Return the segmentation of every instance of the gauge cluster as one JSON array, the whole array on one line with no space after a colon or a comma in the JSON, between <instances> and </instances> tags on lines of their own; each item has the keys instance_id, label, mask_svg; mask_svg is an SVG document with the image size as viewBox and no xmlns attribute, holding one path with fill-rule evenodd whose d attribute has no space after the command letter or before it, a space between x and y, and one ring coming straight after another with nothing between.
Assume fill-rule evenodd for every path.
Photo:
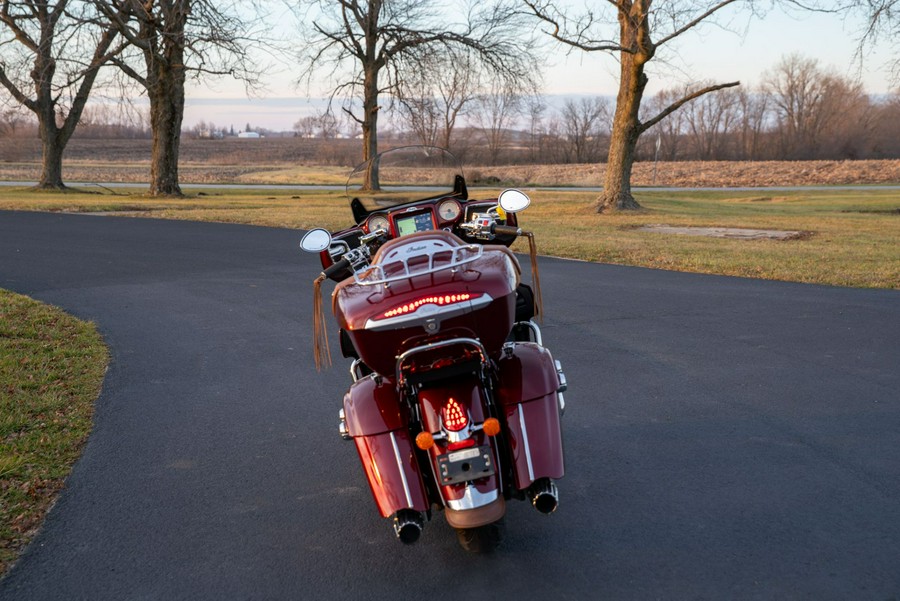
<instances>
[{"instance_id":1,"label":"gauge cluster","mask_svg":"<svg viewBox=\"0 0 900 601\"><path fill-rule=\"evenodd\" d=\"M376 211L367 216L361 225L368 235L380 230L386 232L388 238L395 238L419 232L441 229L452 232L467 241L469 234L458 227L461 223L473 221L480 213L486 213L497 206L495 201L480 201L468 202L445 197L433 200L421 201L412 206L408 205ZM498 243L509 244L502 236L498 236ZM507 218L514 226L516 223L514 214Z\"/></svg>"},{"instance_id":2,"label":"gauge cluster","mask_svg":"<svg viewBox=\"0 0 900 601\"><path fill-rule=\"evenodd\" d=\"M366 218L365 225L366 230L371 233L381 229L393 236L400 236L419 231L424 231L441 228L448 229L457 223L463 214L463 205L456 199L444 199L434 204L424 206L410 207L394 211L386 211L373 213Z\"/></svg>"}]
</instances>

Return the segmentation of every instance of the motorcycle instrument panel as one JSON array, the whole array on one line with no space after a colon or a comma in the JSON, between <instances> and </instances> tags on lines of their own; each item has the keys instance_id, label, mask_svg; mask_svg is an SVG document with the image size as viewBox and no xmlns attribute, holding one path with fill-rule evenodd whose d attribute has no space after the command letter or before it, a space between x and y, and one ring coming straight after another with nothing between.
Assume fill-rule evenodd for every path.
<instances>
[{"instance_id":1,"label":"motorcycle instrument panel","mask_svg":"<svg viewBox=\"0 0 900 601\"><path fill-rule=\"evenodd\" d=\"M410 215L399 216L395 218L395 223L397 227L397 235L402 236L417 232L433 230L435 226L432 213L429 211Z\"/></svg>"}]
</instances>

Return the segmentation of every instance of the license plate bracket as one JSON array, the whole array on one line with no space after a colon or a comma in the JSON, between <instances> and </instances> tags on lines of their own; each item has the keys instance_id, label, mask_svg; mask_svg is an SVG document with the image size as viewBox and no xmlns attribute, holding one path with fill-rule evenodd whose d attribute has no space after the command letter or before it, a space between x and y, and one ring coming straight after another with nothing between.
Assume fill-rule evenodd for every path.
<instances>
[{"instance_id":1,"label":"license plate bracket","mask_svg":"<svg viewBox=\"0 0 900 601\"><path fill-rule=\"evenodd\" d=\"M486 445L459 450L437 456L438 474L442 486L456 484L490 476L495 474L493 458L490 446Z\"/></svg>"}]
</instances>

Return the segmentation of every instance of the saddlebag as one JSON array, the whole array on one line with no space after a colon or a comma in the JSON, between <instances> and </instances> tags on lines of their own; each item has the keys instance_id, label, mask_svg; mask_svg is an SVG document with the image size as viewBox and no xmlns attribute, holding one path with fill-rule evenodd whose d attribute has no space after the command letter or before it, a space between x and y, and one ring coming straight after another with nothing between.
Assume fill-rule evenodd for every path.
<instances>
[{"instance_id":1,"label":"saddlebag","mask_svg":"<svg viewBox=\"0 0 900 601\"><path fill-rule=\"evenodd\" d=\"M382 516L388 517L403 509L426 511L429 505L418 467L413 445L408 432L408 416L398 400L393 384L387 380L376 376L368 376L354 383L344 397L344 414L348 433L355 444L371 491Z\"/></svg>"},{"instance_id":2,"label":"saddlebag","mask_svg":"<svg viewBox=\"0 0 900 601\"><path fill-rule=\"evenodd\" d=\"M499 372L498 398L505 414L510 441L516 487L519 491L526 489L536 480L542 478L558 479L563 477L565 469L560 424L560 409L557 391L560 385L555 364L548 350L534 343L523 342L512 345L512 353L505 353L498 362Z\"/></svg>"}]
</instances>

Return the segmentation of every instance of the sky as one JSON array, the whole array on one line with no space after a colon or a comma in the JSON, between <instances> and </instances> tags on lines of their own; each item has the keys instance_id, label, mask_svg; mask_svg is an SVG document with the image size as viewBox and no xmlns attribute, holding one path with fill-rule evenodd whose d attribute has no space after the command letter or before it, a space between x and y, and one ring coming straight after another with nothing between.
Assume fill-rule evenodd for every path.
<instances>
[{"instance_id":1,"label":"sky","mask_svg":"<svg viewBox=\"0 0 900 601\"><path fill-rule=\"evenodd\" d=\"M650 63L647 95L694 80L739 81L746 86L755 87L783 57L795 53L818 60L821 66L853 79L859 78L868 93L883 94L891 90L890 71L886 65L892 57L890 46L868 48L861 67L856 57L856 23L845 22L836 16L804 12L773 11L760 18L751 18L744 12L721 13L720 24L705 23L682 36ZM200 121L213 122L219 127L234 127L237 132L248 124L277 131L290 130L298 119L322 110L327 90L322 86L308 88L294 84L298 75L290 65L280 65L266 81L266 90L249 99L241 83L222 80L188 89L184 127L191 127ZM561 103L563 98L592 95L616 96L618 63L609 54L585 52L552 46L544 77L544 93Z\"/></svg>"}]
</instances>

